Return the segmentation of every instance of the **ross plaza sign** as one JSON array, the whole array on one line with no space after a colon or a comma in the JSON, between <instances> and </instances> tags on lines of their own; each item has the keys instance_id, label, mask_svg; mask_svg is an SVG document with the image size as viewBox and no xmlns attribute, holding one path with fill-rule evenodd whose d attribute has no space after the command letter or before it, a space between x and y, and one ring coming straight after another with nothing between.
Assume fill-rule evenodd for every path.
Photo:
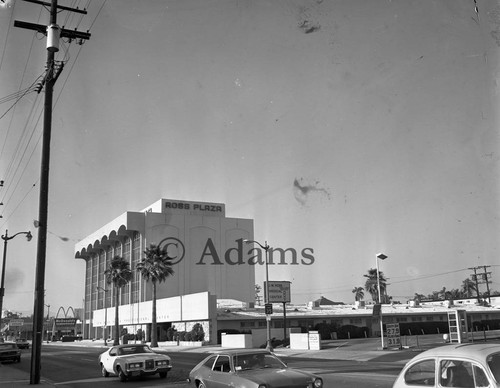
<instances>
[{"instance_id":1,"label":"ross plaza sign","mask_svg":"<svg viewBox=\"0 0 500 388\"><path fill-rule=\"evenodd\" d=\"M235 240L237 246L229 248L224 252L219 252L216 247L212 239L208 237L200 253L194 258L197 265L266 265L266 256L262 249L258 247L245 248L242 238ZM274 248L272 247L268 249L268 256L267 260L269 265L312 265L315 261L313 248L304 248L298 251L294 248ZM172 260L172 264L178 264L183 260L186 251L184 245L181 240L173 237L169 237L164 239L159 243L159 247L167 250L167 254Z\"/></svg>"}]
</instances>

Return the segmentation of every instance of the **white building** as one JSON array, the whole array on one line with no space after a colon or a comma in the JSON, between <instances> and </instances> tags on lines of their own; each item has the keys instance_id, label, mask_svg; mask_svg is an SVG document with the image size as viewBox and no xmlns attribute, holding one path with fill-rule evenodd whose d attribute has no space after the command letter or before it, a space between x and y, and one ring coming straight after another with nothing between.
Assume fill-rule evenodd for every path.
<instances>
[{"instance_id":1,"label":"white building","mask_svg":"<svg viewBox=\"0 0 500 388\"><path fill-rule=\"evenodd\" d=\"M75 247L75 258L86 260L85 300L83 336L87 338L102 337L102 326L114 326L114 291L112 286L106 283L104 273L113 257L120 256L129 261L133 274L133 280L121 290L119 312L121 325L134 332L139 328L148 331L151 322L152 286L144 281L135 269L136 265L143 257L143 253L150 244L156 244L166 248L169 255L173 260L175 274L157 286L157 320L159 324L159 340L163 339L167 328L174 324L178 330L189 329L189 325L199 322L207 329L207 337L213 336L217 329L216 298L232 298L251 303L255 300L255 270L249 255L254 250L244 245L243 239L253 239L253 219L226 218L224 204L161 199L150 206L140 211L127 211L82 240Z\"/></svg>"}]
</instances>

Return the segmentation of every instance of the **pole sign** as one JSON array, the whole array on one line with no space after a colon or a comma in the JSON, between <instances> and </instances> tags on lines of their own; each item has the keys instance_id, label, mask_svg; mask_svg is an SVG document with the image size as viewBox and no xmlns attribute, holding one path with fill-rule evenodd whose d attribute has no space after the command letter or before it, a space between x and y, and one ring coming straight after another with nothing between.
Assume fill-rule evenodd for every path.
<instances>
[{"instance_id":1,"label":"pole sign","mask_svg":"<svg viewBox=\"0 0 500 388\"><path fill-rule=\"evenodd\" d=\"M266 315L270 315L273 314L273 307L271 303L266 303L265 306L265 313Z\"/></svg>"},{"instance_id":2,"label":"pole sign","mask_svg":"<svg viewBox=\"0 0 500 388\"><path fill-rule=\"evenodd\" d=\"M400 331L399 323L395 323L391 324L386 324L387 340L387 346L390 347L396 347L400 348L401 346Z\"/></svg>"},{"instance_id":3,"label":"pole sign","mask_svg":"<svg viewBox=\"0 0 500 388\"><path fill-rule=\"evenodd\" d=\"M75 326L76 324L77 319L75 318L55 318L55 326L58 328L67 327L71 328Z\"/></svg>"},{"instance_id":4,"label":"pole sign","mask_svg":"<svg viewBox=\"0 0 500 388\"><path fill-rule=\"evenodd\" d=\"M291 300L290 281L271 281L267 282L264 282L264 291L269 290L269 296L265 299L270 303L289 303ZM268 289L267 284L269 287Z\"/></svg>"}]
</instances>

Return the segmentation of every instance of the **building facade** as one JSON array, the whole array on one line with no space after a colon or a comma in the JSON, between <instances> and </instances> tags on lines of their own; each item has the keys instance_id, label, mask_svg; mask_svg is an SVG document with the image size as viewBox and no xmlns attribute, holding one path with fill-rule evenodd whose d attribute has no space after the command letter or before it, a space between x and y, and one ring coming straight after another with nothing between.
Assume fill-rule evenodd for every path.
<instances>
[{"instance_id":1,"label":"building facade","mask_svg":"<svg viewBox=\"0 0 500 388\"><path fill-rule=\"evenodd\" d=\"M211 330L216 330L216 322L209 322L217 313L202 309L203 313L199 316L188 308L204 302L215 307L215 298L233 298L250 303L255 301L255 270L249 259L250 252L242 240L253 239L253 220L225 217L225 204L161 199L141 211L127 211L75 245L75 258L85 260L86 266L83 331L84 338L101 338L103 328L114 325L114 291L112 285L107 284L104 273L113 257L120 256L129 261L133 274L132 281L120 290L119 302L120 324L147 331L151 320L151 315L152 285L146 282L135 269L137 264L143 257L143 252L152 244L164 247L172 260L175 273L164 282L157 285L159 335L175 321L183 321L187 315L191 321L203 320L213 326ZM179 312L172 314L161 310L162 306L170 306ZM190 295L194 295L189 304L175 307Z\"/></svg>"}]
</instances>

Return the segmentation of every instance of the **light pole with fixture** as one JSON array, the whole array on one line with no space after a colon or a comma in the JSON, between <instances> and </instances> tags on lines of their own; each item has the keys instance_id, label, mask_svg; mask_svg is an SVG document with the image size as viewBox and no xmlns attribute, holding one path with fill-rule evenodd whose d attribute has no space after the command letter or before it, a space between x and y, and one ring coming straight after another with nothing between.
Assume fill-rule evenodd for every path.
<instances>
[{"instance_id":1,"label":"light pole with fixture","mask_svg":"<svg viewBox=\"0 0 500 388\"><path fill-rule=\"evenodd\" d=\"M265 301L266 323L266 333L267 331L266 349L271 351L273 350L271 342L270 323L272 311L272 305L269 301L269 284L268 261L268 252L270 247L265 240L264 246L257 241L244 239L244 242L249 244L254 243L261 247L265 252L265 276L266 280L265 285Z\"/></svg>"},{"instance_id":2,"label":"light pole with fixture","mask_svg":"<svg viewBox=\"0 0 500 388\"><path fill-rule=\"evenodd\" d=\"M378 253L376 256L376 262L377 280L378 298L378 302L380 306L380 318L379 316L380 321L381 339L381 344L383 350L385 348L384 341L383 323L382 316L382 308L381 289L380 285L379 264L379 259L381 260L385 260L388 256L382 253Z\"/></svg>"},{"instance_id":3,"label":"light pole with fixture","mask_svg":"<svg viewBox=\"0 0 500 388\"><path fill-rule=\"evenodd\" d=\"M5 235L0 236L4 241L3 261L1 278L0 293L0 320L1 322L3 304L3 300L5 288L4 287L5 276L6 258L7 246L7 242L15 237L20 234L25 234L26 236L27 241L29 241L33 238L30 231L26 232L19 232L11 236L8 236L8 230L6 230Z\"/></svg>"},{"instance_id":4,"label":"light pole with fixture","mask_svg":"<svg viewBox=\"0 0 500 388\"><path fill-rule=\"evenodd\" d=\"M106 298L106 294L109 290L102 288L104 287L99 286L98 285L97 290L101 290L104 292L103 303L105 314L103 332L104 345L107 346L107 339L106 335L107 325L107 315Z\"/></svg>"}]
</instances>

